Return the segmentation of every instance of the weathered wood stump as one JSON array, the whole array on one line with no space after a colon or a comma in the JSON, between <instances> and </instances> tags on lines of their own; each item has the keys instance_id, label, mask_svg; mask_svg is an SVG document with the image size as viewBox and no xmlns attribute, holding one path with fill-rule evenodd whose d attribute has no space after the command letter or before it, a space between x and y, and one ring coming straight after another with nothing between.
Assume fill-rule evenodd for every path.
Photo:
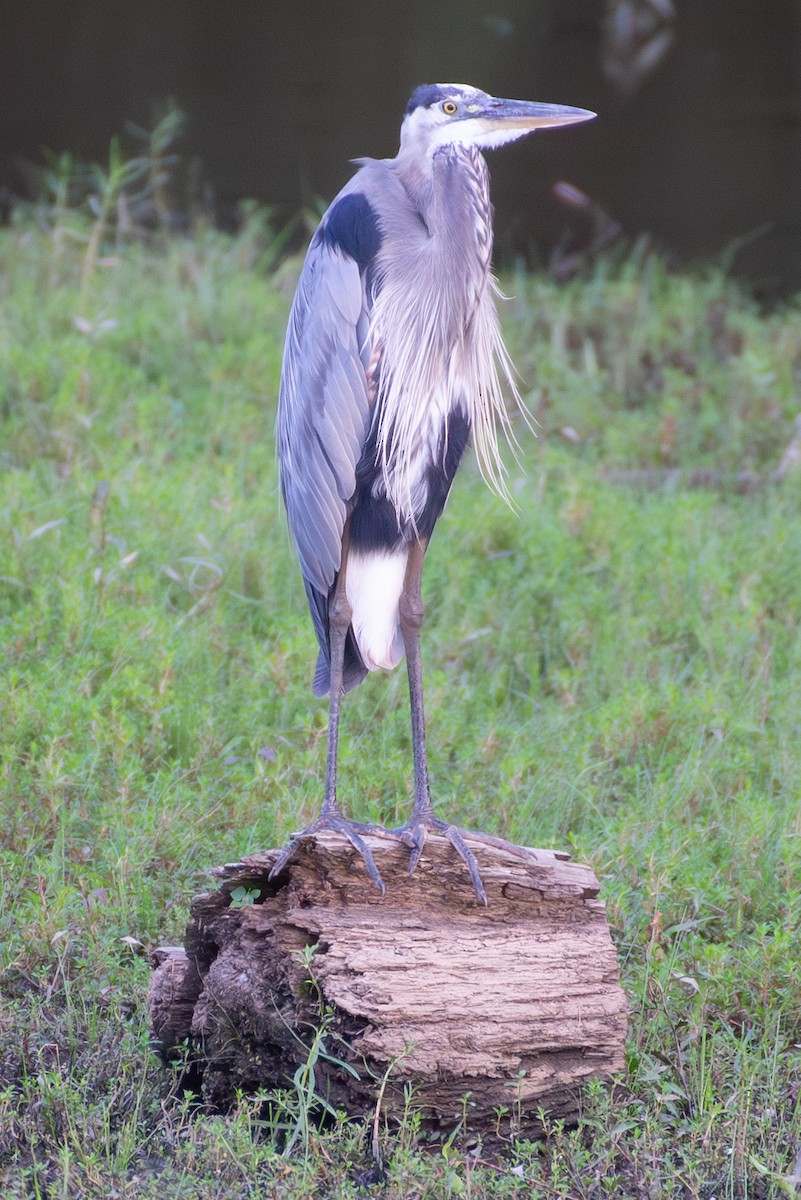
<instances>
[{"instance_id":1,"label":"weathered wood stump","mask_svg":"<svg viewBox=\"0 0 801 1200\"><path fill-rule=\"evenodd\" d=\"M160 948L149 992L154 1035L166 1056L186 1044L208 1101L225 1106L239 1089L287 1087L321 1026L325 1049L339 1063L320 1055L315 1067L317 1091L354 1116L374 1111L381 1083L383 1114L401 1112L407 1084L429 1130L450 1129L461 1116L467 1093L469 1131L493 1137L509 1118L523 1131L535 1132L539 1105L555 1117L574 1119L581 1085L594 1075L605 1079L622 1070L627 1009L597 881L590 869L544 849L520 854L467 839L478 860L489 898L488 908L476 901L465 867L445 838L431 836L415 876L408 876L408 852L396 842L376 836L368 839L388 889L383 898L373 889L358 855L340 835L322 834L304 844L279 880L267 880L275 850L215 870L222 886L193 900L184 948Z\"/></svg>"}]
</instances>

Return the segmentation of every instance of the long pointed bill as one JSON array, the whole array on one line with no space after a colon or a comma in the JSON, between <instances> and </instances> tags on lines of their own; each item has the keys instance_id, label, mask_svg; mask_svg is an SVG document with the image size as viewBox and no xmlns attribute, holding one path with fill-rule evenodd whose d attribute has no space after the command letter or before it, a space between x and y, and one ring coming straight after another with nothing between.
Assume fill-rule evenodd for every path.
<instances>
[{"instance_id":1,"label":"long pointed bill","mask_svg":"<svg viewBox=\"0 0 801 1200\"><path fill-rule=\"evenodd\" d=\"M583 122L594 118L597 114L589 110L569 106L504 99L493 99L475 115L489 133L496 129L499 133L505 130L525 132L532 130Z\"/></svg>"}]
</instances>

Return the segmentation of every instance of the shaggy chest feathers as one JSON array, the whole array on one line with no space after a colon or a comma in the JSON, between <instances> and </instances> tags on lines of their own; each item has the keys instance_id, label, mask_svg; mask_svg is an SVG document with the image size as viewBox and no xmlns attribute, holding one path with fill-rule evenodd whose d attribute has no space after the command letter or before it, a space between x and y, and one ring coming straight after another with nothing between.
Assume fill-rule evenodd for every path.
<instances>
[{"instance_id":1,"label":"shaggy chest feathers","mask_svg":"<svg viewBox=\"0 0 801 1200\"><path fill-rule=\"evenodd\" d=\"M497 490L504 491L496 427L507 423L501 380L516 394L493 300L498 289L491 272L492 218L487 167L476 149L447 146L433 152L431 177L414 196L408 194L403 218L398 221L398 205L393 206L392 224L383 219L381 200L374 203L382 242L375 258L370 311L368 379L374 406L369 450L374 456L373 496L386 498L393 506L400 530L414 531L428 502L427 489L432 473L447 468L453 433L462 419L471 433L482 473ZM382 163L374 166L392 176L394 191L408 187L396 170ZM429 236L429 224L439 232L436 238Z\"/></svg>"}]
</instances>

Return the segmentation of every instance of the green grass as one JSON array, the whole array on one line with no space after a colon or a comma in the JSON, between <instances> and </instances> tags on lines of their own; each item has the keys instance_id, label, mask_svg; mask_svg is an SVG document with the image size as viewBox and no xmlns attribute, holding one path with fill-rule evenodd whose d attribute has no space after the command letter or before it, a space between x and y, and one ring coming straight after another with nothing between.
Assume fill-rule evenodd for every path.
<instances>
[{"instance_id":1,"label":"green grass","mask_svg":"<svg viewBox=\"0 0 801 1200\"><path fill-rule=\"evenodd\" d=\"M247 1098L228 1116L191 1112L147 1046L145 946L181 940L190 897L207 884L207 867L280 842L319 806L327 714L308 689L316 650L278 496L273 434L276 388L293 272L270 273L264 227L255 216L236 239L201 230L193 239L123 242L106 256L24 219L0 234L0 813L0 1181L8 1197L413 1197L767 1196L788 1193L801 1133L797 1104L801 1034L801 480L796 474L751 496L671 485L653 490L620 487L612 468L773 472L792 437L801 381L801 312L793 305L766 317L716 271L671 276L659 260L634 253L566 286L524 276L506 280L505 325L540 437L520 431L525 469L511 464L517 516L484 489L471 461L462 470L427 561L425 642L432 776L442 813L524 843L567 848L598 871L631 1005L628 1073L613 1090L590 1088L578 1130L554 1127L541 1143L515 1142L504 1156L470 1162L454 1144L424 1151L413 1114L383 1137L386 1179L375 1183L365 1130L342 1119L287 1142L279 1135L305 1117L298 1095ZM342 800L359 816L394 823L408 813L411 773L404 673L370 679L347 700L341 760Z\"/></svg>"}]
</instances>

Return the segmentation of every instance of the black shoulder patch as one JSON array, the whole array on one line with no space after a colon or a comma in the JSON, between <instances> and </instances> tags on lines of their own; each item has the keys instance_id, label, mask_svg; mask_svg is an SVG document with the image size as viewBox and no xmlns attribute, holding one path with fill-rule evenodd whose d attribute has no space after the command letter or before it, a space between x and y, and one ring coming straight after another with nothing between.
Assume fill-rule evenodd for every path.
<instances>
[{"instance_id":1,"label":"black shoulder patch","mask_svg":"<svg viewBox=\"0 0 801 1200\"><path fill-rule=\"evenodd\" d=\"M412 92L405 113L406 117L419 107L428 107L440 100L445 99L447 94L439 85L421 85Z\"/></svg>"},{"instance_id":2,"label":"black shoulder patch","mask_svg":"<svg viewBox=\"0 0 801 1200\"><path fill-rule=\"evenodd\" d=\"M337 248L354 259L362 272L366 272L373 263L381 244L382 237L375 211L363 193L355 192L343 197L336 202L329 213L321 232L324 243Z\"/></svg>"},{"instance_id":3,"label":"black shoulder patch","mask_svg":"<svg viewBox=\"0 0 801 1200\"><path fill-rule=\"evenodd\" d=\"M437 461L430 464L426 475L427 497L424 509L418 516L417 527L421 536L430 537L437 521L443 510L455 475L469 440L470 428L467 416L457 408L448 415L445 427L441 436L440 449Z\"/></svg>"}]
</instances>

